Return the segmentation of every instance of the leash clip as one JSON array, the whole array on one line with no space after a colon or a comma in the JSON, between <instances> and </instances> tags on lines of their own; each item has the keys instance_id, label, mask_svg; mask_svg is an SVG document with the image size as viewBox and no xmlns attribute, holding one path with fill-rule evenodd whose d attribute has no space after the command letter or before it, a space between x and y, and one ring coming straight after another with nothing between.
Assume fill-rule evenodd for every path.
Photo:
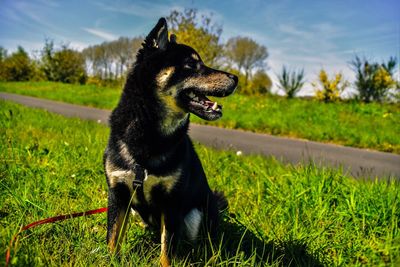
<instances>
[{"instance_id":1,"label":"leash clip","mask_svg":"<svg viewBox=\"0 0 400 267\"><path fill-rule=\"evenodd\" d=\"M133 184L135 187L139 187L143 186L143 181L138 180L134 179L136 180L133 180Z\"/></svg>"}]
</instances>

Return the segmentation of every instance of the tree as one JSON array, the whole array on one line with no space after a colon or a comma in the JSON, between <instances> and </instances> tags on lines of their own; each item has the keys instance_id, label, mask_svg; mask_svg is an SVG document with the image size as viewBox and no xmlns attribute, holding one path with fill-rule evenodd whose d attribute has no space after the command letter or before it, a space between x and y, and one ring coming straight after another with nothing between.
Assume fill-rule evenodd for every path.
<instances>
[{"instance_id":1,"label":"tree","mask_svg":"<svg viewBox=\"0 0 400 267\"><path fill-rule=\"evenodd\" d=\"M0 79L7 81L28 81L34 76L35 72L35 67L34 63L30 58L27 52L19 45L17 51L13 53L9 56L7 56L5 50L1 51L2 56L1 63Z\"/></svg>"},{"instance_id":2,"label":"tree","mask_svg":"<svg viewBox=\"0 0 400 267\"><path fill-rule=\"evenodd\" d=\"M336 101L340 99L340 93L344 91L344 89L348 86L348 82L341 79L343 78L341 74L340 73L336 74L334 78L330 80L325 70L322 69L320 72L318 81L320 85L320 86L316 83L311 84L313 85L313 86L316 90L316 98L325 102L329 102Z\"/></svg>"},{"instance_id":3,"label":"tree","mask_svg":"<svg viewBox=\"0 0 400 267\"><path fill-rule=\"evenodd\" d=\"M46 41L45 45L42 51L42 69L48 81L58 81L66 83L78 83L82 84L85 83L87 76L85 68L85 61L83 56L80 52L70 49L67 45L63 45L58 51L55 51L53 41Z\"/></svg>"},{"instance_id":4,"label":"tree","mask_svg":"<svg viewBox=\"0 0 400 267\"><path fill-rule=\"evenodd\" d=\"M356 56L350 63L356 73L356 80L354 85L358 92L358 98L362 101L367 103L372 101L376 101L380 102L384 100L388 95L390 89L396 86L396 83L393 77L395 67L398 61L392 56L387 63L381 63L383 64L375 63L370 63L367 59Z\"/></svg>"},{"instance_id":5,"label":"tree","mask_svg":"<svg viewBox=\"0 0 400 267\"><path fill-rule=\"evenodd\" d=\"M64 45L61 50L54 53L54 57L53 58L55 66L55 80L65 83L77 83L84 84L87 77L85 68L85 64L83 56L77 51L71 49Z\"/></svg>"},{"instance_id":6,"label":"tree","mask_svg":"<svg viewBox=\"0 0 400 267\"><path fill-rule=\"evenodd\" d=\"M54 49L54 42L46 38L44 46L41 53L41 68L47 80L51 81L55 81L55 76L54 78L55 69L54 71L55 66L53 61L53 57L55 52Z\"/></svg>"},{"instance_id":7,"label":"tree","mask_svg":"<svg viewBox=\"0 0 400 267\"><path fill-rule=\"evenodd\" d=\"M0 63L4 61L7 56L7 50L0 46Z\"/></svg>"},{"instance_id":8,"label":"tree","mask_svg":"<svg viewBox=\"0 0 400 267\"><path fill-rule=\"evenodd\" d=\"M289 71L286 66L283 66L282 71L280 75L278 75L279 83L279 87L283 90L285 91L287 98L293 98L301 89L305 82L304 79L304 69L297 71Z\"/></svg>"},{"instance_id":9,"label":"tree","mask_svg":"<svg viewBox=\"0 0 400 267\"><path fill-rule=\"evenodd\" d=\"M225 53L227 58L236 66L239 71L243 71L245 75L245 79L244 84L247 85L249 80L251 77L251 72L256 68L261 68L265 66L264 60L268 57L268 53L266 47L257 43L253 40L247 37L238 36L229 39L225 47Z\"/></svg>"},{"instance_id":10,"label":"tree","mask_svg":"<svg viewBox=\"0 0 400 267\"><path fill-rule=\"evenodd\" d=\"M5 80L6 80L5 77L6 76L5 71L5 67L4 62L7 57L7 50L0 46L0 81Z\"/></svg>"},{"instance_id":11,"label":"tree","mask_svg":"<svg viewBox=\"0 0 400 267\"><path fill-rule=\"evenodd\" d=\"M91 75L95 76L99 79L103 80L118 79L124 77L126 72L133 63L137 52L141 46L143 39L142 37L136 37L131 39L126 37L120 37L120 39L109 42L104 42L101 44L87 47L82 52L86 61L87 71L91 73Z\"/></svg>"},{"instance_id":12,"label":"tree","mask_svg":"<svg viewBox=\"0 0 400 267\"><path fill-rule=\"evenodd\" d=\"M200 55L205 64L216 67L222 55L223 47L220 43L220 36L222 32L222 28L214 23L213 25L211 16L202 15L200 19L196 9L186 9L182 12L173 10L167 18L171 32L177 35L177 42L188 45L194 48Z\"/></svg>"},{"instance_id":13,"label":"tree","mask_svg":"<svg viewBox=\"0 0 400 267\"><path fill-rule=\"evenodd\" d=\"M270 90L272 86L272 82L270 78L265 71L260 69L256 71L251 80L249 85L246 89L248 90L243 93L254 95L255 94L265 94L270 93Z\"/></svg>"}]
</instances>

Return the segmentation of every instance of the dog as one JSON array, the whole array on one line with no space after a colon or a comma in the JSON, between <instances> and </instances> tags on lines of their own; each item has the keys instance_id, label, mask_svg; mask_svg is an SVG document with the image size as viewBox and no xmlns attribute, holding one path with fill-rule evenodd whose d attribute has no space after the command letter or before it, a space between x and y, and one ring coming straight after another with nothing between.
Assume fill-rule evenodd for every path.
<instances>
[{"instance_id":1,"label":"dog","mask_svg":"<svg viewBox=\"0 0 400 267\"><path fill-rule=\"evenodd\" d=\"M113 111L109 119L110 131L109 141L104 154L104 166L108 188L107 241L109 249L115 254L119 252L127 224L130 210L139 215L144 224L154 229L159 229L161 234L161 257L160 262L162 266L169 266L171 258L179 240L183 239L195 242L202 224L206 228L211 237L215 237L218 224L220 210L228 206L222 193L212 191L209 186L201 163L188 135L189 119L191 113L205 120L216 120L222 116L222 106L208 99L207 96L224 97L233 93L239 80L235 75L208 67L203 63L199 54L191 47L177 43L175 34L169 37L166 19L161 18L145 39L136 56L136 61L128 73L123 91L117 107Z\"/></svg>"}]
</instances>

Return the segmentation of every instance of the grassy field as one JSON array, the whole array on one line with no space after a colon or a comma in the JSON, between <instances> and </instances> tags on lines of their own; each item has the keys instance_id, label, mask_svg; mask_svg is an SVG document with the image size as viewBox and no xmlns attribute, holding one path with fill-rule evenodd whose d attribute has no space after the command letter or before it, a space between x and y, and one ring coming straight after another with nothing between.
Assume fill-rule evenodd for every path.
<instances>
[{"instance_id":1,"label":"grassy field","mask_svg":"<svg viewBox=\"0 0 400 267\"><path fill-rule=\"evenodd\" d=\"M0 82L0 91L14 93L59 101L106 109L112 109L117 105L121 92L120 90L104 87L100 87L93 85L74 85L55 82Z\"/></svg>"},{"instance_id":2,"label":"grassy field","mask_svg":"<svg viewBox=\"0 0 400 267\"><path fill-rule=\"evenodd\" d=\"M175 266L290 266L385 265L400 266L400 188L398 183L383 181L358 181L335 170L306 166L283 165L272 158L267 159L259 156L238 156L233 152L223 152L196 145L212 188L224 191L231 206L221 225L219 241L211 248L204 240L189 256L175 259ZM66 118L40 110L32 109L0 100L0 253L4 255L8 242L21 226L46 217L98 208L106 205L106 184L102 166L102 153L106 144L108 129L96 123ZM12 250L12 265L20 266L157 266L160 248L158 235L144 231L135 223L131 223L120 259L110 258L105 244L106 222L105 213L37 227L21 234ZM0 256L0 266L4 265L4 258Z\"/></svg>"},{"instance_id":3,"label":"grassy field","mask_svg":"<svg viewBox=\"0 0 400 267\"><path fill-rule=\"evenodd\" d=\"M194 116L192 120L197 123L216 125L227 128L240 129L291 137L301 138L318 141L334 143L363 148L367 148L400 154L400 105L371 103L367 104L354 102L325 104L314 100L296 99L288 100L284 98L275 96L257 97L251 97L240 95L234 95L220 101L224 106L224 116L219 121L208 123ZM108 109L112 109L117 103L120 93L119 89L102 88L91 85L71 85L48 82L39 82L11 83L0 83L0 91L11 92L90 106Z\"/></svg>"}]
</instances>

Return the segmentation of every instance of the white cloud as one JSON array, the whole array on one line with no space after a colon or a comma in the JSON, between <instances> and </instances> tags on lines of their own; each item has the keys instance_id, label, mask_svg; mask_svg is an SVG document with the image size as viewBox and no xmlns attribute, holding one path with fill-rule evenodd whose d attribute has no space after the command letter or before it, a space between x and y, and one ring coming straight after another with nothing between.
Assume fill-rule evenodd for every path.
<instances>
[{"instance_id":1,"label":"white cloud","mask_svg":"<svg viewBox=\"0 0 400 267\"><path fill-rule=\"evenodd\" d=\"M118 39L118 36L111 33L107 32L103 30L91 28L80 28L87 32L91 34L101 38L105 40L110 41Z\"/></svg>"}]
</instances>

